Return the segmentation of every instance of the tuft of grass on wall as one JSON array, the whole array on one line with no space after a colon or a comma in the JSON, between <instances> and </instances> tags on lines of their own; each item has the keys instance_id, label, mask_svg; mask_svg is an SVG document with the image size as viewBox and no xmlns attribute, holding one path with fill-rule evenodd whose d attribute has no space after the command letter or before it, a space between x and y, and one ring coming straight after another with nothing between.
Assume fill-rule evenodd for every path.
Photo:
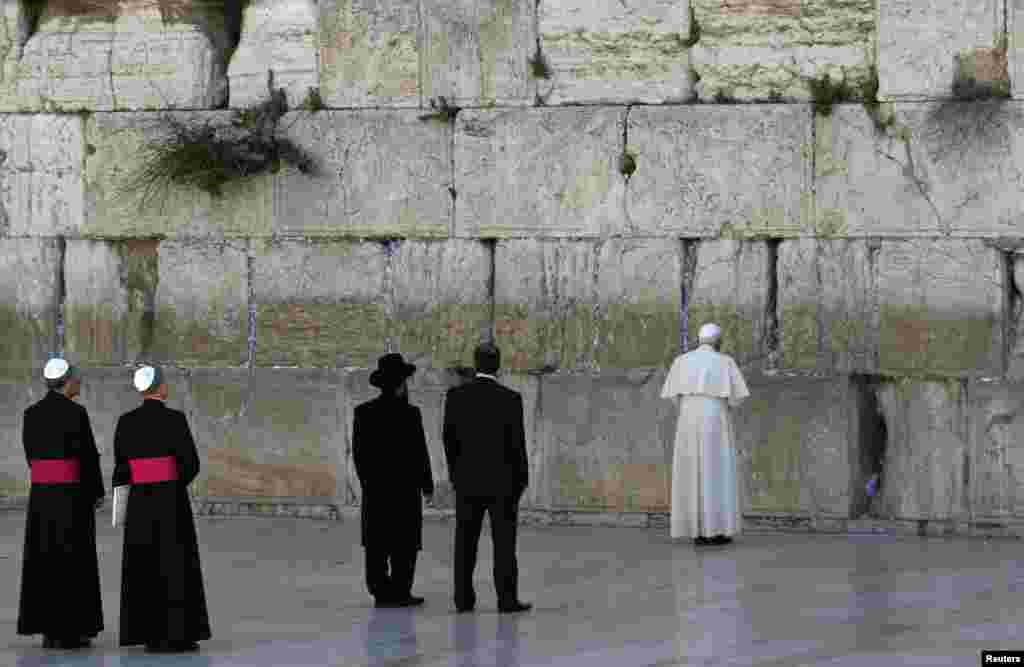
<instances>
[{"instance_id":1,"label":"tuft of grass on wall","mask_svg":"<svg viewBox=\"0 0 1024 667\"><path fill-rule=\"evenodd\" d=\"M528 60L531 74L534 78L547 80L551 78L553 74L553 69L538 45L534 56Z\"/></svg>"},{"instance_id":2,"label":"tuft of grass on wall","mask_svg":"<svg viewBox=\"0 0 1024 667\"><path fill-rule=\"evenodd\" d=\"M823 77L808 80L808 84L816 111L824 116L830 116L835 104L854 98L854 93L844 79L837 82L833 80L830 74L826 73Z\"/></svg>"},{"instance_id":3,"label":"tuft of grass on wall","mask_svg":"<svg viewBox=\"0 0 1024 667\"><path fill-rule=\"evenodd\" d=\"M225 187L230 183L265 173L276 173L286 163L306 175L316 175L318 169L315 159L291 140L278 136L277 125L287 108L284 90L278 90L265 102L253 109L236 112L229 125L217 124L213 121L191 122L166 114L160 119L160 137L148 143L143 149L140 167L120 186L118 195L135 198L140 210L163 205L173 190L196 189L215 197L223 196Z\"/></svg>"},{"instance_id":4,"label":"tuft of grass on wall","mask_svg":"<svg viewBox=\"0 0 1024 667\"><path fill-rule=\"evenodd\" d=\"M430 99L430 106L434 111L430 113L421 115L417 118L422 121L428 121L433 120L448 123L453 123L458 113L462 108L449 104L445 97L440 96L435 99Z\"/></svg>"}]
</instances>

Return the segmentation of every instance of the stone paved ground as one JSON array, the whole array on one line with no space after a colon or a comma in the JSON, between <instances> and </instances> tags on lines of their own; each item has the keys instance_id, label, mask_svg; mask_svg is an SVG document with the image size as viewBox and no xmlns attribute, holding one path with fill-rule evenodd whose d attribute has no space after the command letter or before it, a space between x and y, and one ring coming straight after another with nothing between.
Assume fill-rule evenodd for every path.
<instances>
[{"instance_id":1,"label":"stone paved ground","mask_svg":"<svg viewBox=\"0 0 1024 667\"><path fill-rule=\"evenodd\" d=\"M532 613L508 617L497 614L490 580L491 552L485 532L478 572L478 612L474 615L454 615L450 603L452 523L427 522L415 589L428 603L417 610L374 610L364 590L357 523L278 519L199 519L198 526L214 638L195 656L154 656L116 646L121 538L105 520L99 536L106 629L90 651L75 656L40 650L39 639L15 635L24 517L16 511L0 514L0 665L15 667L58 666L180 665L188 667L414 665L418 666L565 665L607 666L732 665L817 666L977 665L981 649L1024 649L1019 627L1024 618L1019 603L1024 592L1024 564L1020 542L956 538L750 534L732 546L697 551L689 544L674 543L661 531L624 528L523 527L520 540L521 595L537 605Z\"/></svg>"}]
</instances>

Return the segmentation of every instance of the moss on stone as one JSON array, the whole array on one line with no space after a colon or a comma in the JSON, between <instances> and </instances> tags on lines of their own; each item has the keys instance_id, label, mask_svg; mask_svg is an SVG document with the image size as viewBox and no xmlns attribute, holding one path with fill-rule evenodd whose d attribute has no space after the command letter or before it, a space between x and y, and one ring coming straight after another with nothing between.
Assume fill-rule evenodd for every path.
<instances>
[{"instance_id":1,"label":"moss on stone","mask_svg":"<svg viewBox=\"0 0 1024 667\"><path fill-rule=\"evenodd\" d=\"M745 15L737 11L728 11L729 6L719 0L692 0L695 15L701 26L701 44L710 47L735 46L767 46L787 48L802 46L834 46L869 45L874 34L877 14L874 0L802 0L798 15L765 15L760 13Z\"/></svg>"},{"instance_id":2,"label":"moss on stone","mask_svg":"<svg viewBox=\"0 0 1024 667\"><path fill-rule=\"evenodd\" d=\"M755 335L758 325L733 304L711 304L697 300L689 304L688 317L689 330L688 338L692 347L696 347L698 330L704 323L713 322L722 328L722 352L731 355L740 363L752 359L759 353L761 346Z\"/></svg>"},{"instance_id":3,"label":"moss on stone","mask_svg":"<svg viewBox=\"0 0 1024 667\"><path fill-rule=\"evenodd\" d=\"M247 326L239 324L239 331L233 335L218 334L212 323L223 319L226 314L224 306L214 303L210 309L208 322L196 321L180 316L174 306L164 306L158 309L155 320L152 352L159 359L171 360L183 365L199 364L206 366L237 366L247 358Z\"/></svg>"},{"instance_id":4,"label":"moss on stone","mask_svg":"<svg viewBox=\"0 0 1024 667\"><path fill-rule=\"evenodd\" d=\"M333 98L332 93L335 89L367 84L367 94L380 98L418 98L420 94L419 75L419 57L415 27L408 31L398 31L385 36L383 44L375 44L370 40L371 30L368 18L354 9L352 0L339 0L336 14L325 14L321 19L321 81L328 98Z\"/></svg>"},{"instance_id":5,"label":"moss on stone","mask_svg":"<svg viewBox=\"0 0 1024 667\"><path fill-rule=\"evenodd\" d=\"M664 33L651 30L640 30L627 33L587 32L545 33L544 40L546 48L558 51L588 53L587 62L575 68L572 74L578 79L658 80L672 75L686 56L687 46L677 33Z\"/></svg>"},{"instance_id":6,"label":"moss on stone","mask_svg":"<svg viewBox=\"0 0 1024 667\"><path fill-rule=\"evenodd\" d=\"M935 315L924 306L904 306L882 305L879 362L880 372L901 375L918 376L922 374L939 375L955 375L982 370L999 371L992 367L992 343L997 323L994 318L973 318L955 319Z\"/></svg>"},{"instance_id":7,"label":"moss on stone","mask_svg":"<svg viewBox=\"0 0 1024 667\"><path fill-rule=\"evenodd\" d=\"M424 316L399 317L392 323L393 337L404 354L411 356L430 353L435 367L441 368L456 365L472 363L472 351L479 342L481 333L489 326L490 304L445 304L431 309Z\"/></svg>"},{"instance_id":8,"label":"moss on stone","mask_svg":"<svg viewBox=\"0 0 1024 667\"><path fill-rule=\"evenodd\" d=\"M344 365L367 367L385 352L389 327L385 310L381 305L360 303L310 304L296 302L287 304L262 304L257 307L257 337L256 361L260 365L291 365L329 367Z\"/></svg>"},{"instance_id":9,"label":"moss on stone","mask_svg":"<svg viewBox=\"0 0 1024 667\"><path fill-rule=\"evenodd\" d=\"M494 104L497 100L497 72L499 53L514 47L513 37L516 26L516 13L514 0L494 0L491 4L494 9L494 15L481 22L479 33L480 77L480 100L484 105Z\"/></svg>"},{"instance_id":10,"label":"moss on stone","mask_svg":"<svg viewBox=\"0 0 1024 667\"><path fill-rule=\"evenodd\" d=\"M27 473L20 477L5 473L0 473L0 498L9 499L27 498L31 488L31 483Z\"/></svg>"},{"instance_id":11,"label":"moss on stone","mask_svg":"<svg viewBox=\"0 0 1024 667\"><path fill-rule=\"evenodd\" d=\"M8 380L21 381L36 377L36 366L42 363L42 357L50 352L55 338L55 320L51 317L31 318L19 313L17 306L0 304L0 330L3 334L0 338L0 378Z\"/></svg>"},{"instance_id":12,"label":"moss on stone","mask_svg":"<svg viewBox=\"0 0 1024 667\"><path fill-rule=\"evenodd\" d=\"M795 304L782 308L780 327L781 328L782 366L787 369L816 369L819 363L818 344L820 334L818 324L818 306L813 304Z\"/></svg>"},{"instance_id":13,"label":"moss on stone","mask_svg":"<svg viewBox=\"0 0 1024 667\"><path fill-rule=\"evenodd\" d=\"M593 161L591 168L580 177L565 194L562 203L565 207L575 210L591 210L607 195L611 188L611 174L612 168L609 159L600 158Z\"/></svg>"},{"instance_id":14,"label":"moss on stone","mask_svg":"<svg viewBox=\"0 0 1024 667\"><path fill-rule=\"evenodd\" d=\"M750 500L750 511L800 512L801 482L800 478L802 435L802 424L795 416L780 414L774 419L766 419L766 423L771 425L751 453L752 490ZM766 401L759 401L761 412L769 412L771 408Z\"/></svg>"},{"instance_id":15,"label":"moss on stone","mask_svg":"<svg viewBox=\"0 0 1024 667\"><path fill-rule=\"evenodd\" d=\"M633 304L625 303L616 303L608 305L600 325L601 335L601 344L596 353L596 360L600 367L623 369L667 366L678 352L680 337L681 316L677 304L646 302Z\"/></svg>"}]
</instances>

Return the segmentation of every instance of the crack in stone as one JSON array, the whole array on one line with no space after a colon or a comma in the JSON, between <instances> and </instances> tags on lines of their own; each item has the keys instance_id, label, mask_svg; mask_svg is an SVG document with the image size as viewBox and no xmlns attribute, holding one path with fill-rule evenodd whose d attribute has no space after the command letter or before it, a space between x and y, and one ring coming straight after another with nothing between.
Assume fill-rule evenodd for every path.
<instances>
[{"instance_id":1,"label":"crack in stone","mask_svg":"<svg viewBox=\"0 0 1024 667\"><path fill-rule=\"evenodd\" d=\"M57 237L58 260L56 269L57 273L56 278L57 289L55 297L55 319L54 348L59 356L63 357L65 352L65 317L64 313L67 291L65 263L67 259L67 242L63 235Z\"/></svg>"},{"instance_id":2,"label":"crack in stone","mask_svg":"<svg viewBox=\"0 0 1024 667\"><path fill-rule=\"evenodd\" d=\"M876 147L875 152L898 165L904 177L914 185L918 192L928 203L934 214L939 226L948 237L952 234L951 225L944 222L936 205L930 196L928 186L918 175L911 149L909 139L902 139L907 162L902 161L892 154Z\"/></svg>"},{"instance_id":3,"label":"crack in stone","mask_svg":"<svg viewBox=\"0 0 1024 667\"><path fill-rule=\"evenodd\" d=\"M778 295L779 291L778 270L778 254L782 239L768 239L766 245L768 260L767 272L768 284L768 292L765 305L765 328L763 344L769 367L773 368L777 367L779 351L780 335L780 319L778 313Z\"/></svg>"},{"instance_id":4,"label":"crack in stone","mask_svg":"<svg viewBox=\"0 0 1024 667\"><path fill-rule=\"evenodd\" d=\"M688 338L689 322L689 306L696 273L697 253L700 240L681 238L682 267L681 276L681 309L680 332L680 354L688 352L689 344Z\"/></svg>"},{"instance_id":5,"label":"crack in stone","mask_svg":"<svg viewBox=\"0 0 1024 667\"><path fill-rule=\"evenodd\" d=\"M251 375L255 372L256 359L257 333L257 308L255 294L255 259L251 252L251 246L246 258L248 289L248 324L249 328L247 341L248 349L247 367Z\"/></svg>"},{"instance_id":6,"label":"crack in stone","mask_svg":"<svg viewBox=\"0 0 1024 667\"><path fill-rule=\"evenodd\" d=\"M1016 252L1002 250L1001 254L1004 262L1004 278L1005 282L1004 303L1004 309L1003 364L1004 372L1009 379L1014 379L1011 370L1011 365L1021 332L1018 327L1024 306L1024 298L1015 276Z\"/></svg>"},{"instance_id":7,"label":"crack in stone","mask_svg":"<svg viewBox=\"0 0 1024 667\"><path fill-rule=\"evenodd\" d=\"M496 263L497 239L482 239L481 241L488 250L490 267L488 278L487 290L489 302L489 323L486 334L486 341L493 344L496 340Z\"/></svg>"}]
</instances>

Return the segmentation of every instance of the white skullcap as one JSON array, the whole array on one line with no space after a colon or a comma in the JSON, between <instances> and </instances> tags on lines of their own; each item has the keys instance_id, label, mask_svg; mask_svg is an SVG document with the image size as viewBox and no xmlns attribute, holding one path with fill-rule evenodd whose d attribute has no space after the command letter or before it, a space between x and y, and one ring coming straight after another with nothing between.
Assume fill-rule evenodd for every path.
<instances>
[{"instance_id":1,"label":"white skullcap","mask_svg":"<svg viewBox=\"0 0 1024 667\"><path fill-rule=\"evenodd\" d=\"M145 392L153 388L158 387L162 380L162 374L159 369L152 366L143 366L136 371L134 375L133 383L136 389L140 392Z\"/></svg>"},{"instance_id":2,"label":"white skullcap","mask_svg":"<svg viewBox=\"0 0 1024 667\"><path fill-rule=\"evenodd\" d=\"M721 335L721 330L719 326L713 323L709 323L702 326L699 332L699 340L717 340Z\"/></svg>"},{"instance_id":3,"label":"white skullcap","mask_svg":"<svg viewBox=\"0 0 1024 667\"><path fill-rule=\"evenodd\" d=\"M48 361L44 368L43 375L46 380L54 381L62 379L69 371L71 367L66 360L59 358L53 358Z\"/></svg>"}]
</instances>

